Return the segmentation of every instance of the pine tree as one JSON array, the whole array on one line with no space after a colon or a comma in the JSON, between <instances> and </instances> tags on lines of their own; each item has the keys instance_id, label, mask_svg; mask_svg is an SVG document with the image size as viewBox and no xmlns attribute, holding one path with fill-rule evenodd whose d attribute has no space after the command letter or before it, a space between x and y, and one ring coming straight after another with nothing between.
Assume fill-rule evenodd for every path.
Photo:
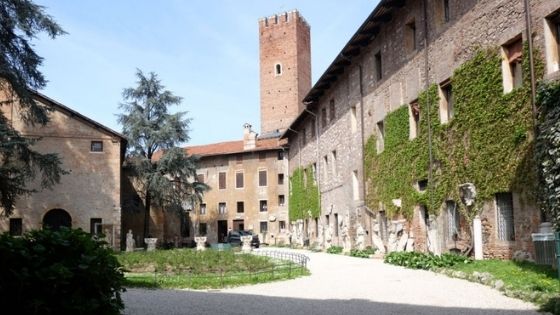
<instances>
[{"instance_id":1,"label":"pine tree","mask_svg":"<svg viewBox=\"0 0 560 315\"><path fill-rule=\"evenodd\" d=\"M209 189L207 185L198 181L196 174L196 164L198 159L193 156L189 156L178 146L188 141L190 119L185 118L186 112L168 113L169 107L181 104L181 98L174 95L163 86L155 73L151 72L147 76L138 69L136 74L138 81L136 87L124 89L123 94L124 102L119 106L125 113L117 115L119 122L123 127L123 134L128 138L127 161L133 171L137 190L145 202L144 231L144 237L150 237L149 226L150 211L153 206L182 215L186 207L200 201L204 192Z\"/></svg>"},{"instance_id":2,"label":"pine tree","mask_svg":"<svg viewBox=\"0 0 560 315\"><path fill-rule=\"evenodd\" d=\"M37 103L33 97L33 91L46 87L46 80L38 68L42 63L42 58L36 54L29 42L41 32L45 32L52 38L65 33L61 27L49 16L44 12L44 8L35 4L28 0L0 0L0 91L5 94L5 99L0 101L0 108L6 105L19 105L21 113L21 119L26 123L32 125L45 125L49 120L47 109ZM32 149L32 145L37 141L24 137L14 128L0 109L0 215L8 216L12 214L17 198L37 191L27 186L39 173L41 177L41 188L49 188L59 182L61 176L64 172L61 167L61 162L56 154L42 154Z\"/></svg>"}]
</instances>

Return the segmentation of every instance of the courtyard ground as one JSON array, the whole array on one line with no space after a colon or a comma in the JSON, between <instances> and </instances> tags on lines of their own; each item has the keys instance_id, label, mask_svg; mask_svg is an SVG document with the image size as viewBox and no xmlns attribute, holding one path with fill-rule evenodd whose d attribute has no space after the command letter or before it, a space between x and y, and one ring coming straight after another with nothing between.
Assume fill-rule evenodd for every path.
<instances>
[{"instance_id":1,"label":"courtyard ground","mask_svg":"<svg viewBox=\"0 0 560 315\"><path fill-rule=\"evenodd\" d=\"M154 314L303 314L307 315L316 314L466 314L492 314L533 315L540 314L532 304L503 296L500 292L485 286L421 270L412 270L385 264L380 260L355 258L346 256L304 251L310 258L309 267L311 276L285 281L217 290L202 291L182 290L159 290L129 289L123 296L126 306L125 315Z\"/></svg>"}]
</instances>

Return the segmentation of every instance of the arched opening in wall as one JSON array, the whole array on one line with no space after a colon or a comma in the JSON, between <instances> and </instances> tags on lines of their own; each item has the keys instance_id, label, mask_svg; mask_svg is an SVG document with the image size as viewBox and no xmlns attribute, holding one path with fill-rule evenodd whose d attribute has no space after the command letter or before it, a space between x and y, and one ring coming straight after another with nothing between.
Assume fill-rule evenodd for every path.
<instances>
[{"instance_id":1,"label":"arched opening in wall","mask_svg":"<svg viewBox=\"0 0 560 315\"><path fill-rule=\"evenodd\" d=\"M72 219L69 213L62 209L53 209L48 211L43 218L43 228L48 228L53 230L57 230L62 227L66 227L71 228L72 223Z\"/></svg>"},{"instance_id":2,"label":"arched opening in wall","mask_svg":"<svg viewBox=\"0 0 560 315\"><path fill-rule=\"evenodd\" d=\"M282 65L280 63L276 63L278 64L275 64L275 75L278 76L282 75Z\"/></svg>"}]
</instances>

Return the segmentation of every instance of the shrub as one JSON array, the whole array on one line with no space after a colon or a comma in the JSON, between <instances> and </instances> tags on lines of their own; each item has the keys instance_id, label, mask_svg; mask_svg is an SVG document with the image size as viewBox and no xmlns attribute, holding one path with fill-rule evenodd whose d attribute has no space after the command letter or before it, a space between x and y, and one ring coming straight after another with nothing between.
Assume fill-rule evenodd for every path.
<instances>
[{"instance_id":1,"label":"shrub","mask_svg":"<svg viewBox=\"0 0 560 315\"><path fill-rule=\"evenodd\" d=\"M450 267L462 263L467 264L473 261L467 257L454 254L445 253L439 256L428 253L412 252L391 252L385 256L384 261L387 263L414 269L420 269L429 270L437 268L441 268Z\"/></svg>"},{"instance_id":2,"label":"shrub","mask_svg":"<svg viewBox=\"0 0 560 315\"><path fill-rule=\"evenodd\" d=\"M3 308L15 310L22 314L119 314L124 305L120 295L124 278L118 262L110 249L106 248L104 242L92 239L91 235L80 230L62 229L58 231L47 230L31 231L19 239L5 234L0 235L0 300Z\"/></svg>"},{"instance_id":3,"label":"shrub","mask_svg":"<svg viewBox=\"0 0 560 315\"><path fill-rule=\"evenodd\" d=\"M371 247L367 246L364 250L354 249L353 248L350 252L350 256L355 257L364 258L368 258L375 253L376 250Z\"/></svg>"},{"instance_id":4,"label":"shrub","mask_svg":"<svg viewBox=\"0 0 560 315\"><path fill-rule=\"evenodd\" d=\"M332 246L328 248L326 252L332 254L338 254L342 253L343 249L341 246Z\"/></svg>"}]
</instances>

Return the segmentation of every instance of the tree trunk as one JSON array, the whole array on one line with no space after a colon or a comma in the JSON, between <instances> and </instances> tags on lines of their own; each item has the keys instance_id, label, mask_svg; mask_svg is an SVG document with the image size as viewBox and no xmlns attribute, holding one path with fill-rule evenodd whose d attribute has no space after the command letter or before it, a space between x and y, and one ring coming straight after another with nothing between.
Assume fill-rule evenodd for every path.
<instances>
[{"instance_id":1,"label":"tree trunk","mask_svg":"<svg viewBox=\"0 0 560 315\"><path fill-rule=\"evenodd\" d=\"M146 238L150 237L149 229L150 221L151 198L151 197L149 192L146 192L145 205L144 227L144 238Z\"/></svg>"}]
</instances>

